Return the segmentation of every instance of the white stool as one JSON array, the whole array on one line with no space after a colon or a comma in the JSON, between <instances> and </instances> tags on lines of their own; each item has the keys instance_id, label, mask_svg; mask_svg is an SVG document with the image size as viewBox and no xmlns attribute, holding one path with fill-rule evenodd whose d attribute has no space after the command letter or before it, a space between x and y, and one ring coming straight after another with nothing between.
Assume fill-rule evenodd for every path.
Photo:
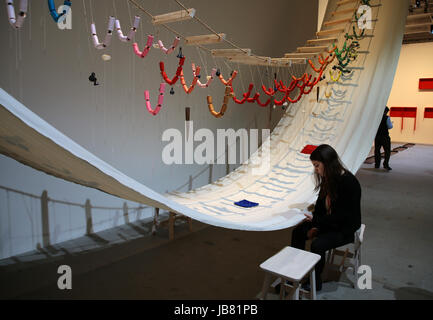
<instances>
[{"instance_id":1,"label":"white stool","mask_svg":"<svg viewBox=\"0 0 433 320\"><path fill-rule=\"evenodd\" d=\"M262 299L265 300L267 295L268 290L271 283L272 276L276 276L282 278L281 285L280 298L283 298L283 294L287 286L291 288L293 292L291 296L295 301L299 299L300 282L308 273L310 278L310 284L311 290L309 299L316 300L315 272L314 267L321 258L320 255L287 246L278 253L267 260L260 265L260 268L265 271L265 277L262 292ZM286 285L286 280L291 281L294 285Z\"/></svg>"}]
</instances>

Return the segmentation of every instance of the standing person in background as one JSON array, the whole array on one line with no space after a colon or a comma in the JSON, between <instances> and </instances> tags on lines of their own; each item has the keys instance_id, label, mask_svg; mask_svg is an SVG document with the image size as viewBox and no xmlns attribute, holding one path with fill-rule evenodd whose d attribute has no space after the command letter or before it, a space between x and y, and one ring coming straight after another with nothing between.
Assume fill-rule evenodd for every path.
<instances>
[{"instance_id":1,"label":"standing person in background","mask_svg":"<svg viewBox=\"0 0 433 320\"><path fill-rule=\"evenodd\" d=\"M389 165L389 161L391 153L391 141L388 130L393 128L393 126L389 116L387 115L389 111L389 107L386 107L377 133L375 139L375 168L380 168L381 158L381 147L383 147L385 155L385 160L384 158L383 167L389 171L393 169Z\"/></svg>"}]
</instances>

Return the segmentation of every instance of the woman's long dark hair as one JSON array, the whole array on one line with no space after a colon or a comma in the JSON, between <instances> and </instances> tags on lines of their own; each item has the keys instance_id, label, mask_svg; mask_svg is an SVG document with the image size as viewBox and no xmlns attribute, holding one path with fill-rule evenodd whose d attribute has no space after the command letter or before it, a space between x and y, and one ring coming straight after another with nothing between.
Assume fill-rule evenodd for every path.
<instances>
[{"instance_id":1,"label":"woman's long dark hair","mask_svg":"<svg viewBox=\"0 0 433 320\"><path fill-rule=\"evenodd\" d=\"M314 150L310 156L310 161L318 161L324 164L324 176L322 177L316 173L314 174L315 178L315 185L316 183L315 192L320 190L319 197L322 198L329 194L332 201L337 199L337 186L339 178L343 172L347 171L347 170L342 163L336 151L329 145L323 144L318 147Z\"/></svg>"}]
</instances>

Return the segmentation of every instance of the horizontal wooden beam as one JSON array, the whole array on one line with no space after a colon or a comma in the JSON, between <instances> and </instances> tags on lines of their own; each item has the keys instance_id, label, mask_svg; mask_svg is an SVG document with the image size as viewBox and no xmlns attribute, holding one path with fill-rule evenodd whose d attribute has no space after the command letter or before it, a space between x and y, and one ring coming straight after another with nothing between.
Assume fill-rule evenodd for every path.
<instances>
[{"instance_id":1,"label":"horizontal wooden beam","mask_svg":"<svg viewBox=\"0 0 433 320\"><path fill-rule=\"evenodd\" d=\"M316 35L319 36L325 36L335 34L339 34L343 32L344 32L345 29L343 28L339 28L337 29L333 29L322 31L317 32Z\"/></svg>"},{"instance_id":2,"label":"horizontal wooden beam","mask_svg":"<svg viewBox=\"0 0 433 320\"><path fill-rule=\"evenodd\" d=\"M348 4L353 4L359 2L359 0L345 0L337 2L337 6L340 6Z\"/></svg>"},{"instance_id":3,"label":"horizontal wooden beam","mask_svg":"<svg viewBox=\"0 0 433 320\"><path fill-rule=\"evenodd\" d=\"M345 19L334 20L325 22L324 25L325 26L333 26L335 25L348 23L352 21L352 18L343 18Z\"/></svg>"},{"instance_id":4,"label":"horizontal wooden beam","mask_svg":"<svg viewBox=\"0 0 433 320\"><path fill-rule=\"evenodd\" d=\"M240 57L228 58L229 61L236 63L252 65L271 66L271 59L270 57L252 56L243 56L245 57L238 56Z\"/></svg>"},{"instance_id":5,"label":"horizontal wooden beam","mask_svg":"<svg viewBox=\"0 0 433 320\"><path fill-rule=\"evenodd\" d=\"M340 10L332 12L331 15L333 16L340 15L349 14L349 13L353 14L355 10L354 8L350 8L348 9Z\"/></svg>"},{"instance_id":6,"label":"horizontal wooden beam","mask_svg":"<svg viewBox=\"0 0 433 320\"><path fill-rule=\"evenodd\" d=\"M284 56L284 58L299 59L306 59L315 57L319 53L286 53Z\"/></svg>"},{"instance_id":7,"label":"horizontal wooden beam","mask_svg":"<svg viewBox=\"0 0 433 320\"><path fill-rule=\"evenodd\" d=\"M337 41L339 39L336 37L329 37L331 38L327 38L317 39L307 40L307 44L313 44L311 45L326 43L332 43Z\"/></svg>"},{"instance_id":8,"label":"horizontal wooden beam","mask_svg":"<svg viewBox=\"0 0 433 320\"><path fill-rule=\"evenodd\" d=\"M182 21L190 19L194 17L196 11L193 7L187 10L189 11L183 10L177 11L155 16L152 19L152 24L154 25L165 24L175 22Z\"/></svg>"},{"instance_id":9,"label":"horizontal wooden beam","mask_svg":"<svg viewBox=\"0 0 433 320\"><path fill-rule=\"evenodd\" d=\"M411 14L407 16L407 20L414 20L424 18L428 18L432 16L433 16L433 13L422 13L418 14Z\"/></svg>"},{"instance_id":10,"label":"horizontal wooden beam","mask_svg":"<svg viewBox=\"0 0 433 320\"><path fill-rule=\"evenodd\" d=\"M319 53L324 51L328 49L328 46L317 46L315 47L299 47L297 48L297 52L302 53Z\"/></svg>"},{"instance_id":11,"label":"horizontal wooden beam","mask_svg":"<svg viewBox=\"0 0 433 320\"><path fill-rule=\"evenodd\" d=\"M409 28L413 28L420 27L429 26L433 24L433 22L429 21L431 22L418 23L414 24L406 24L406 29Z\"/></svg>"},{"instance_id":12,"label":"horizontal wooden beam","mask_svg":"<svg viewBox=\"0 0 433 320\"><path fill-rule=\"evenodd\" d=\"M213 34L195 36L185 37L185 44L187 45L210 44L222 42L225 38L227 34L222 33L218 34L219 35Z\"/></svg>"},{"instance_id":13,"label":"horizontal wooden beam","mask_svg":"<svg viewBox=\"0 0 433 320\"><path fill-rule=\"evenodd\" d=\"M250 56L251 54L251 49L212 49L211 51L211 55L215 57L226 57L245 56Z\"/></svg>"}]
</instances>

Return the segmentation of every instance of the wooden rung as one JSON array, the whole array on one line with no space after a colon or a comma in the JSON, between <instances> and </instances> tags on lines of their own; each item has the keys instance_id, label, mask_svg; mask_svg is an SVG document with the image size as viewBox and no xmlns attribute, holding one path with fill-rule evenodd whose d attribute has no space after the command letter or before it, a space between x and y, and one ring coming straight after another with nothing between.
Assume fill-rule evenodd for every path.
<instances>
[{"instance_id":1,"label":"wooden rung","mask_svg":"<svg viewBox=\"0 0 433 320\"><path fill-rule=\"evenodd\" d=\"M316 46L314 47L301 47L297 48L297 52L302 53L319 53L324 51L328 49L328 46Z\"/></svg>"},{"instance_id":2,"label":"wooden rung","mask_svg":"<svg viewBox=\"0 0 433 320\"><path fill-rule=\"evenodd\" d=\"M212 56L219 57L226 57L245 56L250 56L251 54L251 49L212 49L211 52Z\"/></svg>"},{"instance_id":3,"label":"wooden rung","mask_svg":"<svg viewBox=\"0 0 433 320\"><path fill-rule=\"evenodd\" d=\"M170 23L174 22L187 20L193 18L195 14L196 10L193 8L191 8L187 10L189 11L183 10L177 11L155 16L152 19L152 24L156 25Z\"/></svg>"},{"instance_id":4,"label":"wooden rung","mask_svg":"<svg viewBox=\"0 0 433 320\"><path fill-rule=\"evenodd\" d=\"M217 34L219 35L213 34L195 36L185 37L185 44L187 45L208 44L218 43L224 40L226 36L227 35L223 33Z\"/></svg>"},{"instance_id":5,"label":"wooden rung","mask_svg":"<svg viewBox=\"0 0 433 320\"><path fill-rule=\"evenodd\" d=\"M346 19L342 19L330 21L324 23L324 26L331 26L341 24L348 23L352 21L352 18L344 18Z\"/></svg>"},{"instance_id":6,"label":"wooden rung","mask_svg":"<svg viewBox=\"0 0 433 320\"><path fill-rule=\"evenodd\" d=\"M299 58L292 58L294 59L286 58L271 58L271 65L284 66L289 66L293 64L294 63L298 63L304 60L305 59Z\"/></svg>"},{"instance_id":7,"label":"wooden rung","mask_svg":"<svg viewBox=\"0 0 433 320\"><path fill-rule=\"evenodd\" d=\"M236 63L252 65L268 66L272 65L270 57L246 56L243 57L239 56L240 57L229 58L229 61Z\"/></svg>"},{"instance_id":8,"label":"wooden rung","mask_svg":"<svg viewBox=\"0 0 433 320\"><path fill-rule=\"evenodd\" d=\"M309 40L308 39L307 44L315 44L328 43L332 43L337 41L339 39L335 37L332 37L330 38L315 39Z\"/></svg>"},{"instance_id":9,"label":"wooden rung","mask_svg":"<svg viewBox=\"0 0 433 320\"><path fill-rule=\"evenodd\" d=\"M352 3L356 3L360 0L342 0L344 1L339 1L337 4L337 6L340 6Z\"/></svg>"},{"instance_id":10,"label":"wooden rung","mask_svg":"<svg viewBox=\"0 0 433 320\"><path fill-rule=\"evenodd\" d=\"M286 53L284 56L284 58L295 58L306 59L315 57L318 54L316 53Z\"/></svg>"},{"instance_id":11,"label":"wooden rung","mask_svg":"<svg viewBox=\"0 0 433 320\"><path fill-rule=\"evenodd\" d=\"M354 9L352 8L348 8L350 9L346 9L332 12L331 14L332 16L341 15L352 13L352 14L354 13Z\"/></svg>"},{"instance_id":12,"label":"wooden rung","mask_svg":"<svg viewBox=\"0 0 433 320\"><path fill-rule=\"evenodd\" d=\"M317 32L316 35L318 36L322 36L334 34L339 34L343 32L344 32L345 29L343 28L339 28L337 29L333 29L322 31Z\"/></svg>"},{"instance_id":13,"label":"wooden rung","mask_svg":"<svg viewBox=\"0 0 433 320\"><path fill-rule=\"evenodd\" d=\"M405 31L404 35L418 34L422 34L426 33L430 34L430 28L426 27L427 28L417 30L409 31Z\"/></svg>"},{"instance_id":14,"label":"wooden rung","mask_svg":"<svg viewBox=\"0 0 433 320\"><path fill-rule=\"evenodd\" d=\"M425 22L423 23L412 24L408 24L404 27L408 28L421 27L429 26L432 25L432 22Z\"/></svg>"},{"instance_id":15,"label":"wooden rung","mask_svg":"<svg viewBox=\"0 0 433 320\"><path fill-rule=\"evenodd\" d=\"M420 14L415 14L409 15L407 16L407 20L414 20L424 18L428 18L432 16L433 14L433 13L422 13Z\"/></svg>"}]
</instances>

